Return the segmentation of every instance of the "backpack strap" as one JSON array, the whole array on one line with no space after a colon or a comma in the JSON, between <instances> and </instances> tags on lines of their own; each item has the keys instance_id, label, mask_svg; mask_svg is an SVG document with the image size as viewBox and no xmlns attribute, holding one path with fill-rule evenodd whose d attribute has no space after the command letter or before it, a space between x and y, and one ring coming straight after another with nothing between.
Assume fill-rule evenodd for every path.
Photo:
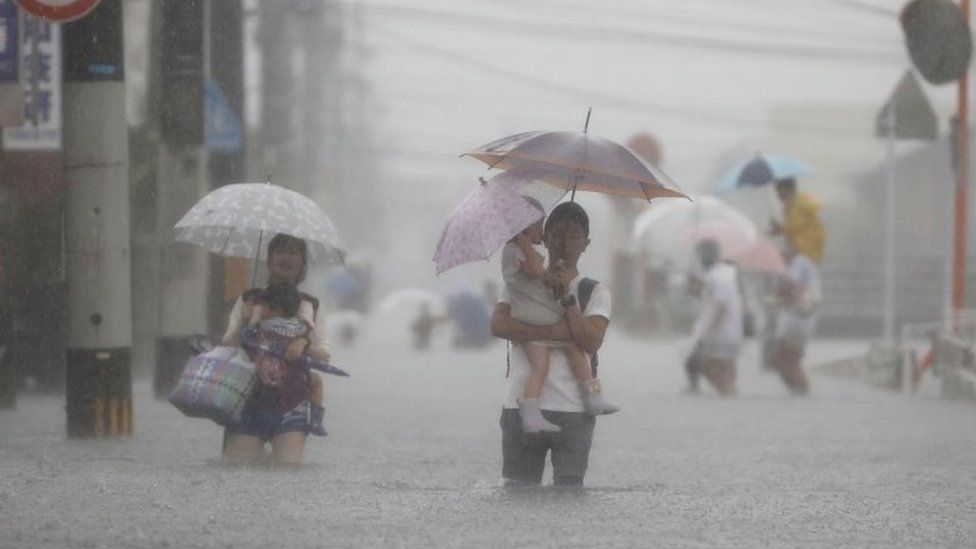
<instances>
[{"instance_id":1,"label":"backpack strap","mask_svg":"<svg viewBox=\"0 0 976 549\"><path fill-rule=\"evenodd\" d=\"M584 311L589 303L598 281L592 278L584 277L579 284L578 290L579 304L581 311ZM598 353L595 352L591 354L591 368L593 377L596 378L599 364Z\"/></svg>"}]
</instances>

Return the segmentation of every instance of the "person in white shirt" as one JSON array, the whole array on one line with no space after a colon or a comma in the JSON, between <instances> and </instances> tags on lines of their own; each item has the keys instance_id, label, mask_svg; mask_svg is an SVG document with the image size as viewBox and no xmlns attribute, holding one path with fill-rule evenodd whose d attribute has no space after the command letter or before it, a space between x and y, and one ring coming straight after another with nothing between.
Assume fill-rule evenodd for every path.
<instances>
[{"instance_id":1,"label":"person in white shirt","mask_svg":"<svg viewBox=\"0 0 976 549\"><path fill-rule=\"evenodd\" d=\"M780 307L775 320L774 343L774 365L790 392L796 395L806 395L809 391L809 382L802 367L802 361L807 343L814 333L817 321L817 310L822 297L822 290L818 266L808 257L798 251L791 243L787 242L782 253L788 266L787 277L781 281L778 291Z\"/></svg>"},{"instance_id":2,"label":"person in white shirt","mask_svg":"<svg viewBox=\"0 0 976 549\"><path fill-rule=\"evenodd\" d=\"M705 271L701 281L702 307L694 325L691 338L692 352L686 364L691 392L698 392L698 374L703 375L720 395L733 395L737 394L736 377L736 359L744 338L742 296L738 279L738 270L735 265L721 260L721 250L718 243L709 238L697 243L696 252Z\"/></svg>"},{"instance_id":3,"label":"person in white shirt","mask_svg":"<svg viewBox=\"0 0 976 549\"><path fill-rule=\"evenodd\" d=\"M582 388L571 370L566 353L551 353L550 367L539 395L539 407L544 418L562 429L559 433L541 433L529 436L524 431L518 405L532 368L522 345L513 345L511 352L506 394L501 417L503 463L502 472L506 485L529 485L542 483L546 456L551 452L554 485L581 486L586 472L596 417L587 413L583 391L600 391L597 383ZM511 299L506 288L492 313L492 335L515 342L542 340L571 342L587 354L592 368L594 355L601 346L610 320L611 298L605 286L581 275L577 267L580 256L589 245L589 219L582 207L573 202L565 202L553 209L546 221L543 238L550 258L556 264L549 278L563 312L561 321L554 324L534 325L517 320L512 315Z\"/></svg>"},{"instance_id":4,"label":"person in white shirt","mask_svg":"<svg viewBox=\"0 0 976 549\"><path fill-rule=\"evenodd\" d=\"M502 257L502 269L506 297L513 318L527 324L540 325L558 323L563 317L563 308L556 300L548 283L549 274L554 265L545 266L545 259L533 246L542 242L544 231L544 217L532 224L504 246ZM584 390L585 404L588 413L595 415L615 413L620 409L604 397L598 380L594 379L588 356L574 344L562 341L532 341L519 342L530 363L531 371L525 383L524 393L519 401L523 427L526 433L559 432L560 428L547 420L541 413L539 396L549 369L551 351L566 353L572 371L578 382L588 387L593 386L595 391Z\"/></svg>"}]
</instances>

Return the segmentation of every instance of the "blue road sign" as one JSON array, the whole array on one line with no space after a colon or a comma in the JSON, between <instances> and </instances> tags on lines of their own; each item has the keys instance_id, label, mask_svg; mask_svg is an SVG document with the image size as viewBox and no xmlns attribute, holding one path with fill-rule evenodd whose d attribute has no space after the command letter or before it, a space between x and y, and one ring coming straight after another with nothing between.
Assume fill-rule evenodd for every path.
<instances>
[{"instance_id":1,"label":"blue road sign","mask_svg":"<svg viewBox=\"0 0 976 549\"><path fill-rule=\"evenodd\" d=\"M19 83L19 56L18 9L12 0L0 0L0 83Z\"/></svg>"},{"instance_id":2,"label":"blue road sign","mask_svg":"<svg viewBox=\"0 0 976 549\"><path fill-rule=\"evenodd\" d=\"M208 80L205 85L204 93L205 125L205 144L208 150L226 153L236 152L240 150L243 142L242 127L239 117L233 110L219 86L214 80Z\"/></svg>"}]
</instances>

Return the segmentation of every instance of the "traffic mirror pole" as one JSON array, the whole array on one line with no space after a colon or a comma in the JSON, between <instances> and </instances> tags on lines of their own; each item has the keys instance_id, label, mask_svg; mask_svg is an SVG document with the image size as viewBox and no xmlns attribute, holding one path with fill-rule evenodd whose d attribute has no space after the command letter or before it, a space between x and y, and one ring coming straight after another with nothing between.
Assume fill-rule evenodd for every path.
<instances>
[{"instance_id":1,"label":"traffic mirror pole","mask_svg":"<svg viewBox=\"0 0 976 549\"><path fill-rule=\"evenodd\" d=\"M967 232L967 210L969 175L968 82L969 75L968 71L958 80L958 101L959 163L955 193L953 267L952 302L954 326L958 326L956 318L961 310L965 308ZM970 0L961 0L960 8L966 21L970 19Z\"/></svg>"}]
</instances>

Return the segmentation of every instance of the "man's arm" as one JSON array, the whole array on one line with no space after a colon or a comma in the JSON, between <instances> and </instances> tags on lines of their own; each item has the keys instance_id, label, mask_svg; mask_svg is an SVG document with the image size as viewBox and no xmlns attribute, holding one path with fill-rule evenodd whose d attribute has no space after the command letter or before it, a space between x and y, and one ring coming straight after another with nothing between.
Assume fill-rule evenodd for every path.
<instances>
[{"instance_id":1,"label":"man's arm","mask_svg":"<svg viewBox=\"0 0 976 549\"><path fill-rule=\"evenodd\" d=\"M507 303L501 302L496 304L491 317L491 334L496 337L513 341L549 340L566 341L571 340L566 321L555 324L540 326L526 324L515 319L511 315L511 306Z\"/></svg>"},{"instance_id":2,"label":"man's arm","mask_svg":"<svg viewBox=\"0 0 976 549\"><path fill-rule=\"evenodd\" d=\"M583 350L590 354L597 352L602 345L606 330L609 322L607 318L597 315L584 317L577 303L565 309L567 325L571 340Z\"/></svg>"}]
</instances>

